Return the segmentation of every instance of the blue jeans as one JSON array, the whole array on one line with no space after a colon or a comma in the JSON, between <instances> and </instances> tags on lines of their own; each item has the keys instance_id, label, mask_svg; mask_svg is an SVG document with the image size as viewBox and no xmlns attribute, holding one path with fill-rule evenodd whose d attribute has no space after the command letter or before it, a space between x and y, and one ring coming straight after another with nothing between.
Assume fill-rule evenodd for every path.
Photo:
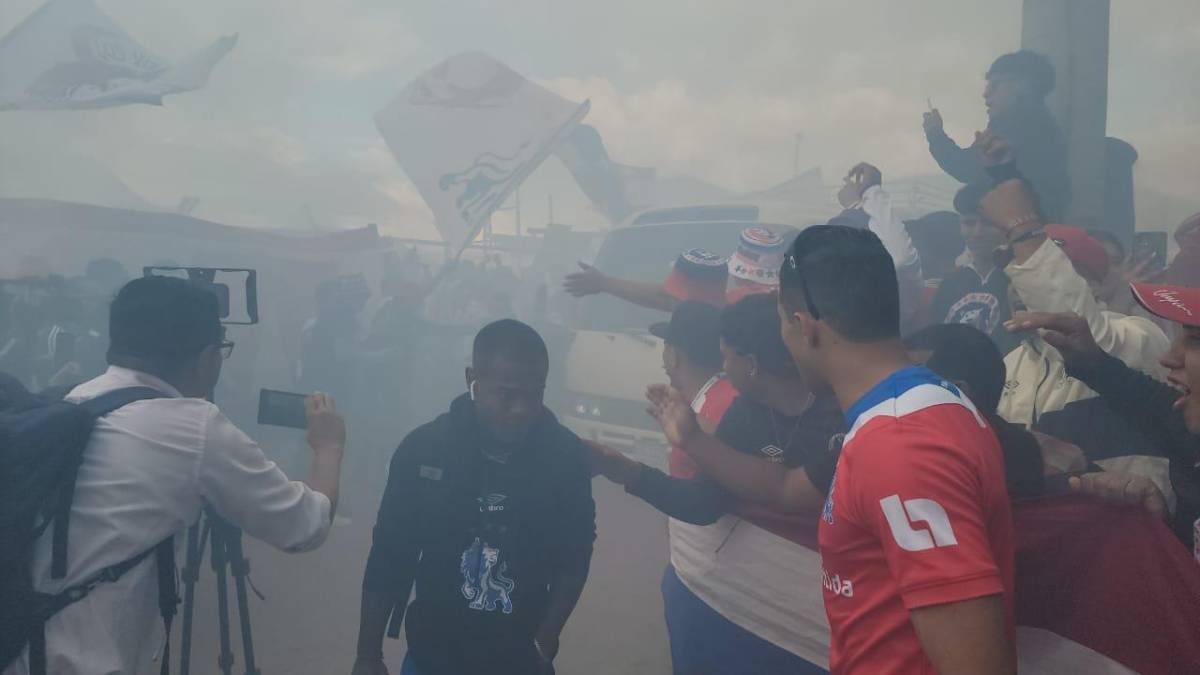
<instances>
[{"instance_id":1,"label":"blue jeans","mask_svg":"<svg viewBox=\"0 0 1200 675\"><path fill-rule=\"evenodd\" d=\"M673 567L668 566L662 580L662 590L672 658L674 675L760 675L764 673L787 673L791 675L828 675L826 670L750 632L725 618L688 589L678 577Z\"/></svg>"}]
</instances>

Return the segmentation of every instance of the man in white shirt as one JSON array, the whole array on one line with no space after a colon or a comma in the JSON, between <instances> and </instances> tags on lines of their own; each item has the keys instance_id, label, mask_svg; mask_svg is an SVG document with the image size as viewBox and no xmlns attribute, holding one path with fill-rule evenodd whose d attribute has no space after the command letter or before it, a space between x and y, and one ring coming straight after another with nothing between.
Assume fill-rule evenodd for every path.
<instances>
[{"instance_id":1,"label":"man in white shirt","mask_svg":"<svg viewBox=\"0 0 1200 675\"><path fill-rule=\"evenodd\" d=\"M35 545L33 569L34 588L51 595L88 579L101 570L134 557L195 523L205 503L248 534L289 552L317 548L326 537L337 500L340 468L345 442L345 427L330 398L316 393L306 401L308 440L315 454L307 482L290 481L262 450L208 401L233 344L225 340L214 294L180 279L152 277L132 281L119 292L110 309L109 371L69 392L66 400L77 403L123 387L150 387L164 397L137 401L99 419L81 459L70 518L65 578L51 579L51 527ZM150 556L114 582L98 584L87 596L57 613L45 624L46 672L57 675L139 673L151 654L162 644L163 636L156 626L159 615L156 557ZM3 675L28 675L30 663L28 650L5 670Z\"/></svg>"}]
</instances>

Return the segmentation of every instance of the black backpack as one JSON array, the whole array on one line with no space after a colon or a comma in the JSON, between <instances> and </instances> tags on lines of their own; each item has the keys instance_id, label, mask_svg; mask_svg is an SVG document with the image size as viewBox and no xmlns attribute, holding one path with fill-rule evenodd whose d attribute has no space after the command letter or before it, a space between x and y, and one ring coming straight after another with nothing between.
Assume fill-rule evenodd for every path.
<instances>
[{"instance_id":1,"label":"black backpack","mask_svg":"<svg viewBox=\"0 0 1200 675\"><path fill-rule=\"evenodd\" d=\"M52 528L51 578L65 577L69 519L77 474L96 419L135 401L163 397L161 393L148 387L132 387L113 391L77 405L59 400L0 412L0 599L0 672L19 657L28 644L31 675L44 675L46 669L44 624L57 612L86 596L97 585L114 581L153 554L157 556L160 608L168 632L177 602L175 584L174 542L172 537L130 559L105 568L93 576L52 596L33 589L31 568L35 542L48 529ZM165 673L169 656L164 652L162 664Z\"/></svg>"}]
</instances>

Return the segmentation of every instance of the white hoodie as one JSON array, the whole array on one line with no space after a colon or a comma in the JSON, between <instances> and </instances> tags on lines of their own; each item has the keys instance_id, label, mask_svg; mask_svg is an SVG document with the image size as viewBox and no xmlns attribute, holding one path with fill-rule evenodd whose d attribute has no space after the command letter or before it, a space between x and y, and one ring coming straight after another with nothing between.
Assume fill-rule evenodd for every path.
<instances>
[{"instance_id":1,"label":"white hoodie","mask_svg":"<svg viewBox=\"0 0 1200 675\"><path fill-rule=\"evenodd\" d=\"M1160 379L1166 376L1159 360L1169 348L1169 339L1159 326L1145 318L1120 314L1106 310L1097 302L1089 285L1075 270L1069 259L1059 246L1048 239L1024 264L1010 263L1006 269L1012 287L1029 311L1058 313L1074 312L1087 320L1093 336L1100 348L1133 368ZM1094 397L1096 393L1079 381L1067 376L1063 360L1059 352L1036 336L1030 336L1005 357L1007 380L999 408L1000 415L1010 422L1032 426L1041 415L1060 410L1070 403Z\"/></svg>"}]
</instances>

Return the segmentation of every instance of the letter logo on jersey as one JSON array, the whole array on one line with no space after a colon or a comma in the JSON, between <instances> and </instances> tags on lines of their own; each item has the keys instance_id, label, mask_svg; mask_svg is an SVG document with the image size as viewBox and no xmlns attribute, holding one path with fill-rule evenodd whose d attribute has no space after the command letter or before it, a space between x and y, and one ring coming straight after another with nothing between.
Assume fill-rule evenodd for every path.
<instances>
[{"instance_id":1,"label":"letter logo on jersey","mask_svg":"<svg viewBox=\"0 0 1200 675\"><path fill-rule=\"evenodd\" d=\"M760 452L764 455L766 460L770 462L779 463L783 463L783 455L784 451L780 448L772 444L760 449Z\"/></svg>"},{"instance_id":2,"label":"letter logo on jersey","mask_svg":"<svg viewBox=\"0 0 1200 675\"><path fill-rule=\"evenodd\" d=\"M489 513L502 512L506 510L506 506L502 503L507 499L507 495L493 493L486 496L476 498L480 505L479 510L482 513L488 512Z\"/></svg>"},{"instance_id":3,"label":"letter logo on jersey","mask_svg":"<svg viewBox=\"0 0 1200 675\"><path fill-rule=\"evenodd\" d=\"M853 582L849 579L844 579L835 574L831 575L827 570L822 569L822 584L825 589L836 595L851 598L853 597Z\"/></svg>"},{"instance_id":4,"label":"letter logo on jersey","mask_svg":"<svg viewBox=\"0 0 1200 675\"><path fill-rule=\"evenodd\" d=\"M919 498L902 501L898 495L893 495L879 501L896 543L905 550L914 552L926 550L936 547L946 547L958 544L945 509L933 500ZM914 528L916 523L925 523L920 529Z\"/></svg>"}]
</instances>

